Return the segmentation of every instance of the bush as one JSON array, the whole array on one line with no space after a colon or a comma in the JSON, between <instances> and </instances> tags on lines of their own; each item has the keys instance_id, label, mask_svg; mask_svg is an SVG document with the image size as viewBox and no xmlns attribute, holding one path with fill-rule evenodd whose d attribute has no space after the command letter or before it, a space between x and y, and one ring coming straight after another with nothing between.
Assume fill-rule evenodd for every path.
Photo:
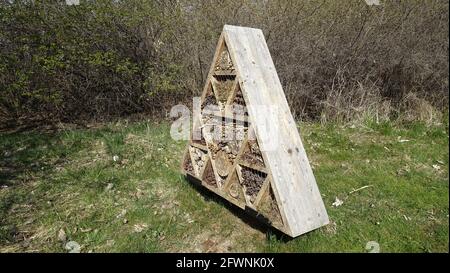
<instances>
[{"instance_id":1,"label":"bush","mask_svg":"<svg viewBox=\"0 0 450 273\"><path fill-rule=\"evenodd\" d=\"M109 0L83 1L77 6L67 6L64 1L2 1L0 5L0 116L3 121L31 117L43 120L53 119L67 121L128 115L134 113L165 114L171 106L180 102L188 103L193 95L200 95L217 41L224 24L244 25L263 29L292 111L297 118L349 121L370 115L383 119L400 118L405 112L408 119L427 119L421 111L434 113L448 109L448 1L382 1L380 6L369 6L362 0L340 1L219 1L113 1Z\"/></svg>"},{"instance_id":2,"label":"bush","mask_svg":"<svg viewBox=\"0 0 450 273\"><path fill-rule=\"evenodd\" d=\"M54 2L42 1L26 2L14 1L14 4L3 3L0 10L1 18L1 93L0 108L3 114L15 119L24 115L46 119L55 118L69 120L107 116L119 116L146 110L157 111L168 105L161 104L160 96L156 104L156 94L165 98L164 92L175 96L179 89L178 78L174 76L180 68L170 60L170 49L159 48L159 44L170 44L170 36L166 34L168 22L161 12L163 8L155 2L134 1L120 2L103 1L86 1L78 6L67 6L64 1Z\"/></svg>"}]
</instances>

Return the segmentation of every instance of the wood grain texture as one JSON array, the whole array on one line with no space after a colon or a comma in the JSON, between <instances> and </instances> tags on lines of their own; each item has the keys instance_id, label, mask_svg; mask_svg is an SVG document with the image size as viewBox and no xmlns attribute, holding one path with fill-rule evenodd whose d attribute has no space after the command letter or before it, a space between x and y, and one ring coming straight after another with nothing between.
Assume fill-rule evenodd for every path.
<instances>
[{"instance_id":1,"label":"wood grain texture","mask_svg":"<svg viewBox=\"0 0 450 273\"><path fill-rule=\"evenodd\" d=\"M235 66L242 91L248 107L250 121L253 125L263 156L272 179L272 185L283 219L286 223L289 235L294 237L328 224L328 216L305 151L294 119L291 113L272 59L262 32L258 29L225 25L222 34L227 44L233 62ZM279 141L274 149L272 141L274 137ZM261 105L266 111L261 115Z\"/></svg>"}]
</instances>

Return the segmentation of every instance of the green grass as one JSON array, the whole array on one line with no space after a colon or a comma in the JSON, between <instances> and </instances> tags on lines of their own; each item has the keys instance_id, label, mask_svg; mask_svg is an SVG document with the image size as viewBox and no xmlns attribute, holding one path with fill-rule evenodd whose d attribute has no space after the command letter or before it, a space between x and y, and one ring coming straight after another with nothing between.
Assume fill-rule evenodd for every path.
<instances>
[{"instance_id":1,"label":"green grass","mask_svg":"<svg viewBox=\"0 0 450 273\"><path fill-rule=\"evenodd\" d=\"M80 243L82 252L216 252L364 252L368 241L378 241L382 252L449 252L448 124L429 127L419 123L397 126L390 124L368 124L354 128L342 126L307 123L300 125L301 134L331 221L330 225L294 239L290 239L254 221L225 201L193 186L179 172L180 162L186 143L173 141L169 134L170 125L166 123L140 122L136 123L118 122L91 129L66 129L54 134L37 132L5 133L0 134L0 252L65 252L64 243L58 239L58 232L63 228L68 239ZM339 207L331 206L336 197L345 202ZM367 185L371 186L351 194L351 191ZM112 160L117 154L119 161Z\"/></svg>"}]
</instances>

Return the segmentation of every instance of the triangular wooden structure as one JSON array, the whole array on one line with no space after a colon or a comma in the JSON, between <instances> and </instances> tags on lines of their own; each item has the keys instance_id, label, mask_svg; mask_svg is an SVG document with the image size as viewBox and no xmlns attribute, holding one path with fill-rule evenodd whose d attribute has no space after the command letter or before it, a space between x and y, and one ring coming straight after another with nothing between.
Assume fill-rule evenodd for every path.
<instances>
[{"instance_id":1,"label":"triangular wooden structure","mask_svg":"<svg viewBox=\"0 0 450 273\"><path fill-rule=\"evenodd\" d=\"M198 137L190 140L183 160L182 171L199 182L205 187L246 211L253 211L259 218L292 237L300 235L327 224L328 216L309 163L294 119L290 111L262 31L258 29L225 25L219 40L212 65L203 91L200 116L194 117L193 131ZM262 116L257 106L267 106L279 111L266 111ZM276 130L268 133L267 125L276 126ZM275 148L270 146L270 139L277 139ZM226 134L230 132L231 138Z\"/></svg>"}]
</instances>

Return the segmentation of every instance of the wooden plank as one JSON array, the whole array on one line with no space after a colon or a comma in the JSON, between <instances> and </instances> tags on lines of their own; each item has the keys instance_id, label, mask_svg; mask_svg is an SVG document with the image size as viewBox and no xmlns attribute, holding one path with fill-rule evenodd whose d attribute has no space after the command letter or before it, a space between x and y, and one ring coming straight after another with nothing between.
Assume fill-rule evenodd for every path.
<instances>
[{"instance_id":1,"label":"wooden plank","mask_svg":"<svg viewBox=\"0 0 450 273\"><path fill-rule=\"evenodd\" d=\"M180 167L181 170L183 175L187 175L188 173L185 169L185 161L187 156L189 152L189 145L188 143L187 147L184 152L183 155L181 162Z\"/></svg>"},{"instance_id":2,"label":"wooden plank","mask_svg":"<svg viewBox=\"0 0 450 273\"><path fill-rule=\"evenodd\" d=\"M206 152L207 152L207 147L198 143L194 142L191 142L190 145L197 148L202 150Z\"/></svg>"},{"instance_id":3,"label":"wooden plank","mask_svg":"<svg viewBox=\"0 0 450 273\"><path fill-rule=\"evenodd\" d=\"M224 33L221 33L221 34L218 41L215 52L213 57L213 61L207 76L206 81L210 83L210 80L212 76L214 71L214 67L219 55L224 42ZM203 102L204 96L206 93L208 86L206 83L202 93L203 94L202 99Z\"/></svg>"},{"instance_id":4,"label":"wooden plank","mask_svg":"<svg viewBox=\"0 0 450 273\"><path fill-rule=\"evenodd\" d=\"M247 105L248 106L249 118L253 128L259 128L260 125L256 124L255 122L260 120L254 118L259 115L251 105L263 105L268 99L263 100L262 97L267 91L264 86L258 85L257 79L261 77L260 73L257 71L250 71L249 65L241 64L239 60L251 62L251 56L248 55L250 48L244 44L245 33L239 34L237 28L226 28L229 26L224 26L224 37L229 46L229 50L233 60L236 60L235 67L237 71L242 92ZM292 234L283 208L280 212L286 227L287 233L292 236ZM287 201L280 198L276 190L274 190L278 203L281 205ZM273 177L271 168L276 167L277 163L267 166L269 174ZM266 152L261 152L266 163L269 162ZM259 138L259 130L253 130L257 138ZM275 158L277 154L273 152L274 161L280 161ZM261 142L260 142L260 149L262 144Z\"/></svg>"},{"instance_id":5,"label":"wooden plank","mask_svg":"<svg viewBox=\"0 0 450 273\"><path fill-rule=\"evenodd\" d=\"M244 196L246 203L246 205L253 208L253 207L249 199L249 197L246 193L246 188L243 184L243 179L241 171L242 171L242 167L240 165L236 165L236 169L238 177L239 180L241 185L244 192Z\"/></svg>"},{"instance_id":6,"label":"wooden plank","mask_svg":"<svg viewBox=\"0 0 450 273\"><path fill-rule=\"evenodd\" d=\"M230 72L215 71L213 73L214 76L218 76L231 75L236 75L236 73L234 72L228 73Z\"/></svg>"},{"instance_id":7,"label":"wooden plank","mask_svg":"<svg viewBox=\"0 0 450 273\"><path fill-rule=\"evenodd\" d=\"M264 66L270 69L262 69L264 78L270 89L273 88L281 92L270 92L271 98L284 108L280 113L280 121L283 121L281 128L281 132L287 137L282 140L289 140L284 143L286 148L282 150L288 158L292 159L293 163L297 162L297 164L293 164L293 177L298 178L299 183L295 183L300 187L299 191L308 194L309 199L301 199L305 201L305 211L310 212L309 216L313 220L307 229L311 230L326 224L328 224L328 216L319 191L310 165L305 151L294 119L291 113L279 79L261 30L259 34L255 31L252 37L254 37L256 47L259 39L260 46L257 52L261 61L266 63ZM306 214L303 212L297 211L297 213ZM298 232L302 232L300 229ZM273 71L273 73L268 72Z\"/></svg>"},{"instance_id":8,"label":"wooden plank","mask_svg":"<svg viewBox=\"0 0 450 273\"><path fill-rule=\"evenodd\" d=\"M189 147L188 150L189 150L189 154L191 162L193 166L193 174L194 174L196 178L200 179L201 177L199 171L197 171L196 166L197 166L195 160L193 158L192 151L192 147Z\"/></svg>"},{"instance_id":9,"label":"wooden plank","mask_svg":"<svg viewBox=\"0 0 450 273\"><path fill-rule=\"evenodd\" d=\"M245 50L248 54L247 58L243 58L241 59L248 61L247 66L250 71L248 73L254 80L255 87L254 92L245 91L249 97L249 100L252 105L259 106L267 106L272 107L272 105L277 106L275 101L273 102L270 95L271 90L265 85L264 76L262 73L261 69L250 69L255 65L257 61L254 55L256 51L250 48L250 43L247 39L247 34L248 35L244 29L240 29L241 33L241 41L249 46L248 50ZM283 148L283 140L285 140L284 136L279 135L275 137L279 142L279 147L276 147L276 151L270 151L266 144L266 136L268 132L263 130L267 125L263 119L259 123L254 126L256 135L259 140L261 150L264 159L272 175L274 181L279 181L283 179L284 171L280 168L285 162L283 157L280 153ZM291 226L297 224L291 222L295 219L289 215L285 205L293 202L285 193L279 191L277 186L274 185L273 189L276 200L280 207L280 212L284 221L292 234ZM264 113L264 117L271 120L270 125L279 125L274 131L278 133L283 128L274 112ZM297 192L294 190L296 185L293 182L290 186L288 180L283 182L291 191L289 192ZM254 111L252 115L257 119L260 115ZM302 203L297 203L297 206L302 206ZM258 102L252 102L257 98ZM272 114L271 117L267 115ZM299 209L304 210L304 208Z\"/></svg>"},{"instance_id":10,"label":"wooden plank","mask_svg":"<svg viewBox=\"0 0 450 273\"><path fill-rule=\"evenodd\" d=\"M305 211L310 212L309 217L316 220L315 224L312 220L311 226L305 228L311 230L328 223L328 217L307 157L299 134L296 125L295 121L290 112L288 104L283 92L281 84L278 77L272 60L263 36L262 32L258 31L261 33L251 36L256 40L259 38L259 42L262 45L257 50L257 54L262 63L265 62L264 66L269 69L262 69L263 76L270 89L280 90L280 92L270 92L271 99L283 108L280 112L281 130L282 135L282 140L285 140L285 149L281 149L282 154L284 152L286 158L292 157L292 166L293 172L290 177L298 178L298 183L294 183L299 187L299 192L303 192L303 195L307 194L309 199L301 198L305 201L304 206ZM297 211L297 212L305 216L305 212ZM307 215L305 220L309 220ZM259 44L255 41L255 45ZM297 232L304 232L300 230ZM273 73L268 72L273 71Z\"/></svg>"},{"instance_id":11,"label":"wooden plank","mask_svg":"<svg viewBox=\"0 0 450 273\"><path fill-rule=\"evenodd\" d=\"M292 137L289 133L293 129L286 125L286 117L282 115L285 112L289 113L289 110L278 108L276 115L281 115L274 117L278 120L279 127L277 131L279 134L279 146L276 152L277 158L280 168L274 181L275 183L274 191L285 198L291 199L281 203L286 214L286 218L291 228L302 226L301 234L315 228L313 227L308 227L308 214L304 212L310 211L308 200L308 198L304 198L305 193L307 193L302 187L301 183L297 183L291 178L298 175L298 164L292 164L292 163L286 150L290 149L286 147L293 141ZM269 69L264 63L266 56L259 56L260 48L257 47L252 50L253 56L258 64L265 66L266 69L260 69L262 75L261 79L267 87L265 88L270 89L275 88L275 91L265 93L273 103L279 107L283 107L278 98L276 90L283 90L277 88L277 86L270 85L267 80L273 77L273 73L268 73ZM246 30L247 38L252 39L251 44L255 47L254 34ZM283 191L283 187L278 187L280 180L282 185L289 185L286 191L279 193ZM295 202L297 205L291 210L289 210L288 206ZM302 196L301 200L294 200L295 196ZM284 168L285 164L292 165L288 168ZM295 193L298 192L298 194L289 196L289 193ZM297 215L288 215L291 213L295 214L297 212L301 212ZM273 156L268 156L272 159L276 157ZM285 159L289 159L287 163ZM292 232L295 233L294 229Z\"/></svg>"},{"instance_id":12,"label":"wooden plank","mask_svg":"<svg viewBox=\"0 0 450 273\"><path fill-rule=\"evenodd\" d=\"M227 44L240 80L244 95L251 105L275 105L279 107L277 113L268 113L261 119L256 110L249 107L250 118L255 130L264 158L273 177L274 193L280 202L282 217L287 221L292 237L305 233L328 223L328 217L315 180L293 118L291 114L272 60L261 30L229 26L225 26L224 31ZM263 137L268 133L262 131L266 119L272 120L279 125L276 131L279 142L279 148L274 151L269 151Z\"/></svg>"},{"instance_id":13,"label":"wooden plank","mask_svg":"<svg viewBox=\"0 0 450 273\"><path fill-rule=\"evenodd\" d=\"M253 204L255 206L253 207L258 207L259 204L266 191L269 189L270 185L270 181L269 176L267 176Z\"/></svg>"},{"instance_id":14,"label":"wooden plank","mask_svg":"<svg viewBox=\"0 0 450 273\"><path fill-rule=\"evenodd\" d=\"M239 159L237 159L237 164L238 164L245 167L259 171L264 173L268 173L268 172L267 168L259 166L255 164L252 164L243 160Z\"/></svg>"}]
</instances>

